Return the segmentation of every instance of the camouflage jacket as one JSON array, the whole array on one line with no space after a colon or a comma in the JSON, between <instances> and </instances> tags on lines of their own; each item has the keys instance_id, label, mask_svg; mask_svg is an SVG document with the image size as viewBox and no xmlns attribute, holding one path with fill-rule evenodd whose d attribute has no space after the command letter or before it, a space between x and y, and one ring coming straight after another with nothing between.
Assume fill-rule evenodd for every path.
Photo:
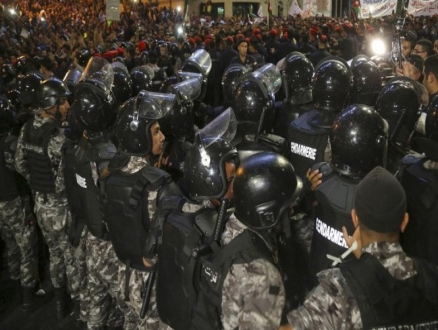
<instances>
[{"instance_id":1,"label":"camouflage jacket","mask_svg":"<svg viewBox=\"0 0 438 330\"><path fill-rule=\"evenodd\" d=\"M221 320L223 329L256 329L260 330L267 329L277 329L280 324L282 311L285 301L285 292L280 272L274 265L267 260L260 258L249 263L237 264L233 264L230 268L224 282L222 290L222 309ZM247 228L233 214L227 223L221 241L225 245ZM270 293L270 287L275 286L280 288L278 294L274 294Z\"/></svg>"},{"instance_id":2,"label":"camouflage jacket","mask_svg":"<svg viewBox=\"0 0 438 330\"><path fill-rule=\"evenodd\" d=\"M339 268L333 268L318 273L319 285L310 292L302 306L287 315L288 320L294 330L305 329L363 329L362 322L358 305ZM401 280L409 278L415 275L414 265L413 260L404 253L399 243L375 242L362 248L362 252L367 252L376 257L394 278Z\"/></svg>"}]
</instances>

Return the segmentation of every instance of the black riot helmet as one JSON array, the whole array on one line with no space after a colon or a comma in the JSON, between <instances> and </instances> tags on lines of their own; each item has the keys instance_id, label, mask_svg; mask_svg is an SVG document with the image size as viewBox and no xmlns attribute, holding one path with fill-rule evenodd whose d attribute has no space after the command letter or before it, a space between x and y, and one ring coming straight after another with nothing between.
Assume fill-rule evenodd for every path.
<instances>
[{"instance_id":1,"label":"black riot helmet","mask_svg":"<svg viewBox=\"0 0 438 330\"><path fill-rule=\"evenodd\" d=\"M195 138L195 142L188 151L184 165L184 177L178 183L180 188L190 199L199 201L212 198L219 199L223 197L228 188L228 181L226 175L225 163L229 161L237 162L238 158L237 151L230 143L236 133L237 127L237 122L234 114L231 108L229 108L198 132Z\"/></svg>"},{"instance_id":2,"label":"black riot helmet","mask_svg":"<svg viewBox=\"0 0 438 330\"><path fill-rule=\"evenodd\" d=\"M133 96L137 96L140 91L143 90L151 90L151 85L154 78L155 74L152 68L148 66L138 66L140 67L136 67L131 70L130 75L132 82L132 90L133 88L132 94Z\"/></svg>"},{"instance_id":3,"label":"black riot helmet","mask_svg":"<svg viewBox=\"0 0 438 330\"><path fill-rule=\"evenodd\" d=\"M94 57L90 60L82 74L80 82L76 85L75 89L74 100L72 106L76 114L77 118L81 121L89 136L99 134L113 124L116 117L119 106L115 98L111 93L111 89L114 77L113 68L104 58Z\"/></svg>"},{"instance_id":4,"label":"black riot helmet","mask_svg":"<svg viewBox=\"0 0 438 330\"><path fill-rule=\"evenodd\" d=\"M352 59L350 64L353 75L353 86L351 92L351 103L356 104L363 104L371 106L375 106L377 98L382 87L382 83L381 74L378 66L365 55L359 55Z\"/></svg>"},{"instance_id":5,"label":"black riot helmet","mask_svg":"<svg viewBox=\"0 0 438 330\"><path fill-rule=\"evenodd\" d=\"M132 85L132 80L126 66L119 62L113 62L112 65L114 73L114 79L112 87L112 92L116 99L120 105L129 99L132 95L133 90Z\"/></svg>"},{"instance_id":6,"label":"black riot helmet","mask_svg":"<svg viewBox=\"0 0 438 330\"><path fill-rule=\"evenodd\" d=\"M37 104L37 95L40 85L43 80L43 75L38 72L32 72L27 74L23 77L17 81L18 90L18 94L17 99L23 106L31 106Z\"/></svg>"},{"instance_id":7,"label":"black riot helmet","mask_svg":"<svg viewBox=\"0 0 438 330\"><path fill-rule=\"evenodd\" d=\"M248 69L244 66L240 64L233 64L228 66L224 72L222 76L222 86L224 101L231 104L234 96L234 92L238 79L242 76L248 72Z\"/></svg>"},{"instance_id":8,"label":"black riot helmet","mask_svg":"<svg viewBox=\"0 0 438 330\"><path fill-rule=\"evenodd\" d=\"M16 76L16 70L12 64L6 63L8 64L3 64L1 68L1 75L3 79L4 82L7 83L11 82Z\"/></svg>"},{"instance_id":9,"label":"black riot helmet","mask_svg":"<svg viewBox=\"0 0 438 330\"><path fill-rule=\"evenodd\" d=\"M151 126L168 113L175 103L175 95L170 94L156 93L145 91L141 91L136 98L134 97L125 102L120 111L115 127L115 133L119 143L119 149L126 154L143 156L148 154L152 151L153 143L150 130Z\"/></svg>"},{"instance_id":10,"label":"black riot helmet","mask_svg":"<svg viewBox=\"0 0 438 330\"><path fill-rule=\"evenodd\" d=\"M264 230L275 226L280 220L284 213L299 196L302 190L303 185L301 180L295 173L293 166L286 158L279 154L272 152L260 152L249 157L243 160L236 172L233 188L233 198L235 209L235 215L242 223L251 229L256 230Z\"/></svg>"},{"instance_id":11,"label":"black riot helmet","mask_svg":"<svg viewBox=\"0 0 438 330\"><path fill-rule=\"evenodd\" d=\"M78 63L81 67L85 67L89 61L91 59L92 55L89 49L83 49L77 56L77 61Z\"/></svg>"},{"instance_id":12,"label":"black riot helmet","mask_svg":"<svg viewBox=\"0 0 438 330\"><path fill-rule=\"evenodd\" d=\"M15 116L13 107L8 100L5 95L0 95L0 135L3 135L11 130L14 125L15 121Z\"/></svg>"},{"instance_id":13,"label":"black riot helmet","mask_svg":"<svg viewBox=\"0 0 438 330\"><path fill-rule=\"evenodd\" d=\"M364 176L376 166L386 166L388 126L387 122L371 106L352 104L337 115L330 134L330 140L332 152L331 166L338 172L349 177L359 178Z\"/></svg>"},{"instance_id":14,"label":"black riot helmet","mask_svg":"<svg viewBox=\"0 0 438 330\"><path fill-rule=\"evenodd\" d=\"M260 132L265 130L269 130L272 124L274 113L274 96L281 86L281 75L277 68L272 64L267 64L253 72L247 74L240 79L237 83L233 99L233 109L235 109L237 120L244 122L257 122L262 128Z\"/></svg>"},{"instance_id":15,"label":"black riot helmet","mask_svg":"<svg viewBox=\"0 0 438 330\"><path fill-rule=\"evenodd\" d=\"M405 148L419 116L422 105L428 104L428 95L426 90L423 85L407 77L396 77L387 82L378 96L376 104L376 109L389 124L389 132L390 140L400 144Z\"/></svg>"},{"instance_id":16,"label":"black riot helmet","mask_svg":"<svg viewBox=\"0 0 438 330\"><path fill-rule=\"evenodd\" d=\"M311 85L314 68L310 60L301 53L297 52L292 52L285 58L281 68L283 83L282 84L286 99L288 101L292 104L302 104L310 102L312 99L312 85Z\"/></svg>"},{"instance_id":17,"label":"black riot helmet","mask_svg":"<svg viewBox=\"0 0 438 330\"><path fill-rule=\"evenodd\" d=\"M316 67L312 83L313 91L313 99L315 106L320 109L338 112L343 109L350 92L352 81L352 73L346 61L339 57L327 57L320 61Z\"/></svg>"},{"instance_id":18,"label":"black riot helmet","mask_svg":"<svg viewBox=\"0 0 438 330\"><path fill-rule=\"evenodd\" d=\"M58 104L61 98L67 98L72 94L65 83L57 78L49 78L49 79L42 81L38 89L37 98L39 106L42 110L47 110L53 107Z\"/></svg>"}]
</instances>

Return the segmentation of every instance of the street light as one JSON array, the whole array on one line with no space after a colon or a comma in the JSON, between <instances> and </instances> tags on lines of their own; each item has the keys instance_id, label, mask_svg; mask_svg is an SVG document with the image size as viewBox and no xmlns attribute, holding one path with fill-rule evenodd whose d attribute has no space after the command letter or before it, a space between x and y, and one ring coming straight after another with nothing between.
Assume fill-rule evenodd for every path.
<instances>
[{"instance_id":1,"label":"street light","mask_svg":"<svg viewBox=\"0 0 438 330\"><path fill-rule=\"evenodd\" d=\"M177 9L178 14L181 10L181 7L179 5L177 8Z\"/></svg>"}]
</instances>

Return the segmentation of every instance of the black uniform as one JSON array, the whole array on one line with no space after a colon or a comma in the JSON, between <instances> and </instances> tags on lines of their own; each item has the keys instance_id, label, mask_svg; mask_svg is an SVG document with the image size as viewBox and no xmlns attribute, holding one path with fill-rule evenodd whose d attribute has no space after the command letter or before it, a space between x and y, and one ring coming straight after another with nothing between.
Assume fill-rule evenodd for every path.
<instances>
[{"instance_id":1,"label":"black uniform","mask_svg":"<svg viewBox=\"0 0 438 330\"><path fill-rule=\"evenodd\" d=\"M417 154L405 156L402 161L402 168L400 181L405 190L407 199L407 211L409 214L409 223L405 231L401 237L401 242L404 251L410 255L438 264L438 257L437 252L438 244L436 239L438 232L438 171L437 162L433 162L427 157Z\"/></svg>"}]
</instances>

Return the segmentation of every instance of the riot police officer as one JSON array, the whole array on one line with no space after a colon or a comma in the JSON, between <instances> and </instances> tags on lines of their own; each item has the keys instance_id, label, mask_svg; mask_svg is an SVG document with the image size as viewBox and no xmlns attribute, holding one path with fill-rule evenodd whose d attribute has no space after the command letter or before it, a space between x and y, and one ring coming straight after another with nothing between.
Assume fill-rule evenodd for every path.
<instances>
[{"instance_id":1,"label":"riot police officer","mask_svg":"<svg viewBox=\"0 0 438 330\"><path fill-rule=\"evenodd\" d=\"M75 232L72 239L80 247L85 246L85 269L87 282L80 303L77 300L75 308L80 310L81 321L88 321L88 329L99 329L107 326L116 328L123 324L123 315L119 309L117 273L113 271L117 266L117 259L104 222L103 211L103 196L101 192L100 182L108 164L116 152L116 148L111 141L111 126L114 122L119 108L118 102L112 93L114 85L114 69L105 59L94 57L89 62L82 76L81 82L75 86L74 101L70 110L69 119L70 130L76 127L82 128L83 133L66 146L64 156L65 160L64 165L65 181L69 199L69 205L73 215ZM89 312L88 318L83 317Z\"/></svg>"},{"instance_id":2,"label":"riot police officer","mask_svg":"<svg viewBox=\"0 0 438 330\"><path fill-rule=\"evenodd\" d=\"M260 151L274 151L284 155L287 155L287 145L285 139L271 133L274 116L275 93L281 88L281 76L279 70L272 64L267 64L261 68L242 77L237 83L233 96L233 108L235 111L238 122L238 128L236 136L233 142L239 151L239 157L242 159L253 153Z\"/></svg>"},{"instance_id":3,"label":"riot police officer","mask_svg":"<svg viewBox=\"0 0 438 330\"><path fill-rule=\"evenodd\" d=\"M152 261L143 264L143 251L146 241L151 221L153 220L158 201L163 197L176 191L176 187L172 183L170 175L156 167L152 166L152 158L158 157L159 161L164 148L164 136L160 129L159 119L169 112L175 101L175 95L141 91L136 98L132 98L125 103L120 112L115 127L115 132L118 142L118 153L109 165L110 174L105 184L105 192L107 200L105 207L105 218L115 252L119 260L118 280L122 296L129 306L128 310L124 308L125 322L125 328L134 328L145 322L150 326L160 322L155 309L152 305L147 309L149 314L146 319L140 321L140 313L144 297L150 298L142 292L143 285L152 291L153 281L151 274L153 267Z\"/></svg>"},{"instance_id":4,"label":"riot police officer","mask_svg":"<svg viewBox=\"0 0 438 330\"><path fill-rule=\"evenodd\" d=\"M407 77L396 77L387 82L381 91L377 99L376 109L389 124L389 146L388 163L387 167L390 172L395 173L398 168L398 161L407 154L410 148L410 141L423 104L426 105L428 102L428 95L424 86Z\"/></svg>"},{"instance_id":5,"label":"riot police officer","mask_svg":"<svg viewBox=\"0 0 438 330\"><path fill-rule=\"evenodd\" d=\"M37 261L36 250L37 238L36 227L32 217L24 212L24 208L25 202L30 207L29 200L30 196L23 195L18 184L18 177L14 167L14 157L17 140L17 137L10 134L14 124L14 115L12 110L12 106L8 101L5 96L0 95L0 179L1 183L0 190L0 235L6 244L8 255L8 266L10 277L14 282L18 295L22 295L23 311L30 311L34 310L41 306L42 301L40 301L35 294L35 289L37 282Z\"/></svg>"},{"instance_id":6,"label":"riot police officer","mask_svg":"<svg viewBox=\"0 0 438 330\"><path fill-rule=\"evenodd\" d=\"M437 201L438 195L438 117L438 98L435 97L433 101L428 108L426 120L426 136L414 138L416 145L420 146L424 153L423 155L415 154L408 155L403 158L401 162L400 181L406 193L407 203L407 210L410 216L408 225L405 231L401 237L401 241L404 251L410 255L438 264L438 258L436 254L436 238L437 228L436 221L438 213Z\"/></svg>"},{"instance_id":7,"label":"riot police officer","mask_svg":"<svg viewBox=\"0 0 438 330\"><path fill-rule=\"evenodd\" d=\"M353 231L350 219L350 213L353 206L354 191L360 180L375 167L384 165L387 149L387 140L388 126L385 120L372 108L365 105L351 105L342 111L335 120L330 135L330 140L332 151L332 158L330 163L320 163L315 166L322 174L322 183L315 189L315 198L317 202L314 215L316 220L310 253L310 265L311 273L314 277L319 271L329 268L333 261L326 256L339 257L348 247L342 235L342 227L345 226L349 232Z\"/></svg>"},{"instance_id":8,"label":"riot police officer","mask_svg":"<svg viewBox=\"0 0 438 330\"><path fill-rule=\"evenodd\" d=\"M233 198L235 210L228 220L221 238L221 249L212 255L202 258L200 280L200 288L193 320L193 329L232 329L242 327L262 329L276 329L281 321L282 310L285 302L285 293L282 276L277 267L273 256L277 249L276 235L280 232L284 221L289 221L288 210L299 194L302 187L301 181L296 176L292 166L285 157L272 152L260 152L244 160L236 171L233 187Z\"/></svg>"},{"instance_id":9,"label":"riot police officer","mask_svg":"<svg viewBox=\"0 0 438 330\"><path fill-rule=\"evenodd\" d=\"M311 82L314 69L312 63L302 53L296 52L292 52L286 56L283 62L281 71L282 73L282 87L284 92L285 98L276 109L276 116L273 129L274 133L287 139L290 124L309 107L312 100L313 100Z\"/></svg>"},{"instance_id":10,"label":"riot police officer","mask_svg":"<svg viewBox=\"0 0 438 330\"><path fill-rule=\"evenodd\" d=\"M236 120L232 110L228 109L197 133L194 143L189 150L184 165L184 177L178 181L178 187L184 197L163 199L157 212L159 216L155 220L152 231L159 231L162 227L162 237L156 234L155 244L162 242L158 249L157 306L161 319L175 329L191 329L192 313L195 306L197 294L196 288L197 272L201 255L218 248L222 232L229 215L227 209L232 200L231 187L238 161L237 151L230 143L236 131Z\"/></svg>"},{"instance_id":11,"label":"riot police officer","mask_svg":"<svg viewBox=\"0 0 438 330\"><path fill-rule=\"evenodd\" d=\"M61 148L65 138L58 127L65 118L69 108L68 97L70 92L65 84L57 78L51 78L42 82L38 91L38 97L39 109L37 115L25 124L20 133L15 158L17 171L29 181L35 200L35 212L39 224L50 252L50 272L52 283L55 289L56 306L58 319L64 318L68 312L69 298L67 291L67 285L71 286L75 279L75 269L71 269L72 261L72 252L67 243L66 231L70 222L64 185L62 181L58 179L58 169L61 159Z\"/></svg>"},{"instance_id":12,"label":"riot police officer","mask_svg":"<svg viewBox=\"0 0 438 330\"><path fill-rule=\"evenodd\" d=\"M299 176L304 179L309 168L317 163L330 160L330 147L328 143L328 137L336 114L343 109L348 97L351 86L351 71L346 62L340 58L336 57L328 57L321 61L316 68L312 83L314 108L308 111L293 121L289 128L290 160Z\"/></svg>"}]
</instances>

